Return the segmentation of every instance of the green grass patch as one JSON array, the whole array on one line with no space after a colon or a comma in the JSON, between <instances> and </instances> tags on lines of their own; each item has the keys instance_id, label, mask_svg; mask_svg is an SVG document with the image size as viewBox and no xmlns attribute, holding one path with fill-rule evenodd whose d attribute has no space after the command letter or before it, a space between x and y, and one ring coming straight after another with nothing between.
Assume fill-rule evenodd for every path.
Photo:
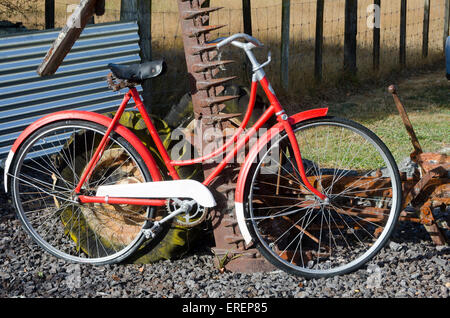
<instances>
[{"instance_id":1,"label":"green grass patch","mask_svg":"<svg viewBox=\"0 0 450 318\"><path fill-rule=\"evenodd\" d=\"M448 81L444 79L440 71L406 81L399 85L399 96L406 109L411 122L424 152L443 152L448 154L450 149L450 86ZM409 156L413 149L411 142L391 95L384 89L378 88L369 93L349 97L347 101L338 103L329 103L331 115L352 119L368 127L382 139L391 151L398 162Z\"/></svg>"}]
</instances>

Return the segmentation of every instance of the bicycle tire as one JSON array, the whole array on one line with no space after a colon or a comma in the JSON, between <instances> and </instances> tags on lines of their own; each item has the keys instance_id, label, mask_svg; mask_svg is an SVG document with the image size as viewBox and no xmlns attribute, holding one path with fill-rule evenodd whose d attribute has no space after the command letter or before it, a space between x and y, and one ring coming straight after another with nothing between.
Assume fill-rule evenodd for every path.
<instances>
[{"instance_id":1,"label":"bicycle tire","mask_svg":"<svg viewBox=\"0 0 450 318\"><path fill-rule=\"evenodd\" d=\"M395 227L401 208L401 186L399 173L395 161L386 145L370 130L359 124L348 120L332 117L327 117L298 123L292 127L299 140L303 161L309 181L326 193L330 200L330 204L321 203L309 192L298 177L294 180L296 165L288 150L279 152L280 158L276 170L279 176L263 176L262 170L267 168L268 156L277 152L276 147L289 147L287 135L284 131L276 137L274 142L260 152L260 161L253 165L247 178L244 206L244 214L249 231L256 246L264 257L277 267L291 274L312 278L327 277L349 273L359 268L373 258L386 243ZM344 156L338 161L334 159L345 143L350 140L355 143L348 146ZM333 162L345 164L355 162L355 170L333 167ZM354 244L366 249L354 248L356 257L351 257L351 243L360 240ZM331 157L326 156L323 140L329 143ZM278 189L273 199L268 199L271 189L276 185ZM371 156L367 162L361 161L362 155ZM295 206L289 199L299 201ZM371 162L376 169L368 169ZM372 219L365 214L373 214ZM321 245L322 238L327 241ZM338 255L336 251L340 251L343 255ZM323 229L328 225L327 232Z\"/></svg>"}]
</instances>

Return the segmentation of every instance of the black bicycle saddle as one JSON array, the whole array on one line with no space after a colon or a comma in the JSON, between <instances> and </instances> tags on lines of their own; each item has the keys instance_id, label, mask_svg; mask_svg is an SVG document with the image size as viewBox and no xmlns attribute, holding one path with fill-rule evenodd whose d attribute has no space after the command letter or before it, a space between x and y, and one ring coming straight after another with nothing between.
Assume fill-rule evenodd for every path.
<instances>
[{"instance_id":1,"label":"black bicycle saddle","mask_svg":"<svg viewBox=\"0 0 450 318\"><path fill-rule=\"evenodd\" d=\"M166 71L167 67L166 63L162 60L157 60L140 64L124 65L113 64L113 63L108 64L109 69L111 70L115 77L124 80L126 80L137 83L141 83L147 79L154 78L161 75Z\"/></svg>"}]
</instances>

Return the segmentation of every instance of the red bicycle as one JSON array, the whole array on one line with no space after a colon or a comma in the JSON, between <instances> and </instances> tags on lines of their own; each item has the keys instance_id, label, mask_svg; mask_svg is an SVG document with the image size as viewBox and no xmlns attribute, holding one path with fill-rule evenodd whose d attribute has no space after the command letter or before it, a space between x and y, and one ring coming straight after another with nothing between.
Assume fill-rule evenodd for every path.
<instances>
[{"instance_id":1,"label":"red bicycle","mask_svg":"<svg viewBox=\"0 0 450 318\"><path fill-rule=\"evenodd\" d=\"M18 216L26 230L40 246L55 256L74 262L97 264L120 262L132 254L145 240L159 240L161 227L173 221L189 226L203 222L207 209L217 204L208 187L241 150L256 136L256 142L250 149L240 170L235 197L235 211L240 231L248 245L255 244L269 261L287 272L312 277L328 276L350 272L370 260L383 246L390 236L400 212L401 192L399 173L391 153L379 138L366 128L352 121L327 116L328 108L315 109L288 116L275 95L263 69L272 59L260 65L251 50L264 46L257 39L245 34L237 34L211 43L219 49L229 44L244 50L254 69L248 110L240 127L224 145L208 154L188 160L172 160L164 145L134 86L144 80L161 74L165 64L161 61L129 66L109 65L115 78L121 80L121 86L130 88L112 119L96 113L77 111L63 111L46 116L29 126L14 143L5 165L5 190L11 194ZM164 165L164 172L142 141L119 122L130 99L134 101L153 139ZM181 179L176 167L200 163L220 157L214 172L202 182ZM255 104L259 82L270 102L270 106L251 128L246 130ZM273 115L279 122L261 135L259 131Z\"/></svg>"}]
</instances>

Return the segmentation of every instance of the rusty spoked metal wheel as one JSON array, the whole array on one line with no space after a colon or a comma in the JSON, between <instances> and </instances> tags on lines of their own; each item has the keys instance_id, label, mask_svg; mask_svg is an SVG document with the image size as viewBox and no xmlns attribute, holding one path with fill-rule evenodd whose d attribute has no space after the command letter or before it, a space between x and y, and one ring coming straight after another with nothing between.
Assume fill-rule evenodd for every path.
<instances>
[{"instance_id":1,"label":"rusty spoked metal wheel","mask_svg":"<svg viewBox=\"0 0 450 318\"><path fill-rule=\"evenodd\" d=\"M327 200L322 201L317 198L303 185L286 134L280 134L274 143L260 153L259 163L255 164L247 180L247 195L244 203L246 220L251 233L263 255L276 266L290 273L310 277L324 277L347 273L356 269L368 261L383 247L393 230L401 210L401 185L397 166L389 151L379 138L366 128L351 121L334 118L325 118L298 124L294 128L299 143L306 172L310 183L327 196Z\"/></svg>"},{"instance_id":2,"label":"rusty spoked metal wheel","mask_svg":"<svg viewBox=\"0 0 450 318\"><path fill-rule=\"evenodd\" d=\"M145 240L141 230L154 215L155 209L151 207L129 206L101 204L79 204L73 196L75 186L95 151L106 130L103 126L87 121L72 120L55 123L45 126L30 136L20 149L13 164L11 191L19 218L27 231L39 245L52 254L72 262L95 264L105 264L119 262L131 255L141 244ZM110 184L150 182L151 176L143 160L132 146L119 135L112 133L103 155L96 166L83 192L90 195L95 195L98 186Z\"/></svg>"}]
</instances>

